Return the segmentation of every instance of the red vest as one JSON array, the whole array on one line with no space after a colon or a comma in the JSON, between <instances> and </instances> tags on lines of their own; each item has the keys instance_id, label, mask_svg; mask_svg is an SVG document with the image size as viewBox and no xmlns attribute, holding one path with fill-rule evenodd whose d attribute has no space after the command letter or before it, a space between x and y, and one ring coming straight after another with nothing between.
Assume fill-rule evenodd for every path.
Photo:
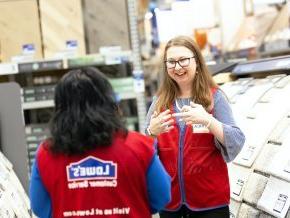
<instances>
[{"instance_id":1,"label":"red vest","mask_svg":"<svg viewBox=\"0 0 290 218\"><path fill-rule=\"evenodd\" d=\"M111 146L104 147L100 147L83 155L66 156L53 154L49 151L47 141L40 146L37 156L39 171L42 181L51 198L53 213L53 217L106 217L115 218L119 217L142 218L151 218L150 208L146 183L146 173L154 154L153 141L154 140L137 133L132 132L125 136L121 134L117 134Z\"/></svg>"},{"instance_id":2,"label":"red vest","mask_svg":"<svg viewBox=\"0 0 290 218\"><path fill-rule=\"evenodd\" d=\"M187 205L193 210L200 210L214 208L229 204L230 196L230 190L227 166L220 152L216 147L214 141L214 136L208 131L199 131L191 126L185 126L183 131L180 131L175 120L174 129L167 133L163 133L158 136L158 150L160 159L164 165L164 166L172 178L172 190L171 188L172 199L166 208L169 210L176 210L183 204ZM174 114L173 105L170 111Z\"/></svg>"}]
</instances>

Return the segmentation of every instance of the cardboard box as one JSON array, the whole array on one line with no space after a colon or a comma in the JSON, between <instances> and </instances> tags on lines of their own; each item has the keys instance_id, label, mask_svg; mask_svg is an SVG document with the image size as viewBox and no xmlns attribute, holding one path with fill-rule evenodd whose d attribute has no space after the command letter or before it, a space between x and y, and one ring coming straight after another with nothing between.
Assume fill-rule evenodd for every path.
<instances>
[{"instance_id":1,"label":"cardboard box","mask_svg":"<svg viewBox=\"0 0 290 218\"><path fill-rule=\"evenodd\" d=\"M130 50L131 46L130 39L130 34L128 14L127 4L127 0L108 0L104 1L100 0L84 0L83 3L84 11L85 27L87 43L87 53L99 53L99 48L103 46L121 46L122 50Z\"/></svg>"},{"instance_id":2,"label":"cardboard box","mask_svg":"<svg viewBox=\"0 0 290 218\"><path fill-rule=\"evenodd\" d=\"M76 53L76 55L85 55L85 40L83 22L82 7L81 0L39 0L41 25L43 41L44 50L44 54L45 58L52 58L56 56L66 56L72 53Z\"/></svg>"},{"instance_id":3,"label":"cardboard box","mask_svg":"<svg viewBox=\"0 0 290 218\"><path fill-rule=\"evenodd\" d=\"M8 1L0 1L0 57L2 62L11 62L11 57L21 55L26 52L28 52L27 49L31 52L35 51L34 56L35 59L41 59L42 55L41 38L39 20L39 15L36 0L12 0Z\"/></svg>"}]
</instances>

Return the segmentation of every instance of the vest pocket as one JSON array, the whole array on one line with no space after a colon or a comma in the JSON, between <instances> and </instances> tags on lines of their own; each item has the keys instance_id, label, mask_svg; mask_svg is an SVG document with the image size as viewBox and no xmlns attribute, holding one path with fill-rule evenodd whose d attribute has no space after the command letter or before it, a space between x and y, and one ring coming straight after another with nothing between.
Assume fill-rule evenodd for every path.
<instances>
[{"instance_id":1,"label":"vest pocket","mask_svg":"<svg viewBox=\"0 0 290 218\"><path fill-rule=\"evenodd\" d=\"M197 133L199 134L194 134L189 141L190 147L190 148L195 149L201 149L205 150L208 149L214 149L215 147L214 142L214 138L212 134L206 133Z\"/></svg>"},{"instance_id":2,"label":"vest pocket","mask_svg":"<svg viewBox=\"0 0 290 218\"><path fill-rule=\"evenodd\" d=\"M202 174L210 172L218 171L220 170L224 167L225 163L219 151L209 146L207 146L202 147L190 147L187 151L184 156L184 174L187 175Z\"/></svg>"},{"instance_id":3,"label":"vest pocket","mask_svg":"<svg viewBox=\"0 0 290 218\"><path fill-rule=\"evenodd\" d=\"M177 174L177 155L173 148L169 147L164 147L160 148L160 147L158 148L159 152L159 157L166 170L172 178L176 176Z\"/></svg>"}]
</instances>

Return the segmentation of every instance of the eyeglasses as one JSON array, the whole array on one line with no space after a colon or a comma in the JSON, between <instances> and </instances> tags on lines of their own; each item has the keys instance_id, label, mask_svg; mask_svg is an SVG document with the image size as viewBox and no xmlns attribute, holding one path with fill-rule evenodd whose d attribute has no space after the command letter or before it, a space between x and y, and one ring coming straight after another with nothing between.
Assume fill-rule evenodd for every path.
<instances>
[{"instance_id":1,"label":"eyeglasses","mask_svg":"<svg viewBox=\"0 0 290 218\"><path fill-rule=\"evenodd\" d=\"M191 58L194 58L194 56L192 57L184 58L182 58L176 61L174 60L169 60L165 61L165 62L167 69L172 69L176 67L176 63L178 63L180 67L187 67L189 65L190 61Z\"/></svg>"}]
</instances>

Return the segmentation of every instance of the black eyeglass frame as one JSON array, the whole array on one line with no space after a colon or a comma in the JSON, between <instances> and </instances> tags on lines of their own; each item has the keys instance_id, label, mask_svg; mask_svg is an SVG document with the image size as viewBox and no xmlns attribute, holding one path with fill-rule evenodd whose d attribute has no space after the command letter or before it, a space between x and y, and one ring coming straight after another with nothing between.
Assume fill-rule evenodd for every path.
<instances>
[{"instance_id":1,"label":"black eyeglass frame","mask_svg":"<svg viewBox=\"0 0 290 218\"><path fill-rule=\"evenodd\" d=\"M189 66L190 62L190 59L195 58L195 56L191 56L193 57L182 58L176 61L177 60L169 60L176 63L174 65L174 67L172 67L168 68L167 66L167 62L170 62L168 60L164 61L165 65L167 69L174 69L175 68L177 63L178 63L181 68L183 68ZM188 59L188 64L186 66L182 66L180 63L180 61L185 60Z\"/></svg>"}]
</instances>

